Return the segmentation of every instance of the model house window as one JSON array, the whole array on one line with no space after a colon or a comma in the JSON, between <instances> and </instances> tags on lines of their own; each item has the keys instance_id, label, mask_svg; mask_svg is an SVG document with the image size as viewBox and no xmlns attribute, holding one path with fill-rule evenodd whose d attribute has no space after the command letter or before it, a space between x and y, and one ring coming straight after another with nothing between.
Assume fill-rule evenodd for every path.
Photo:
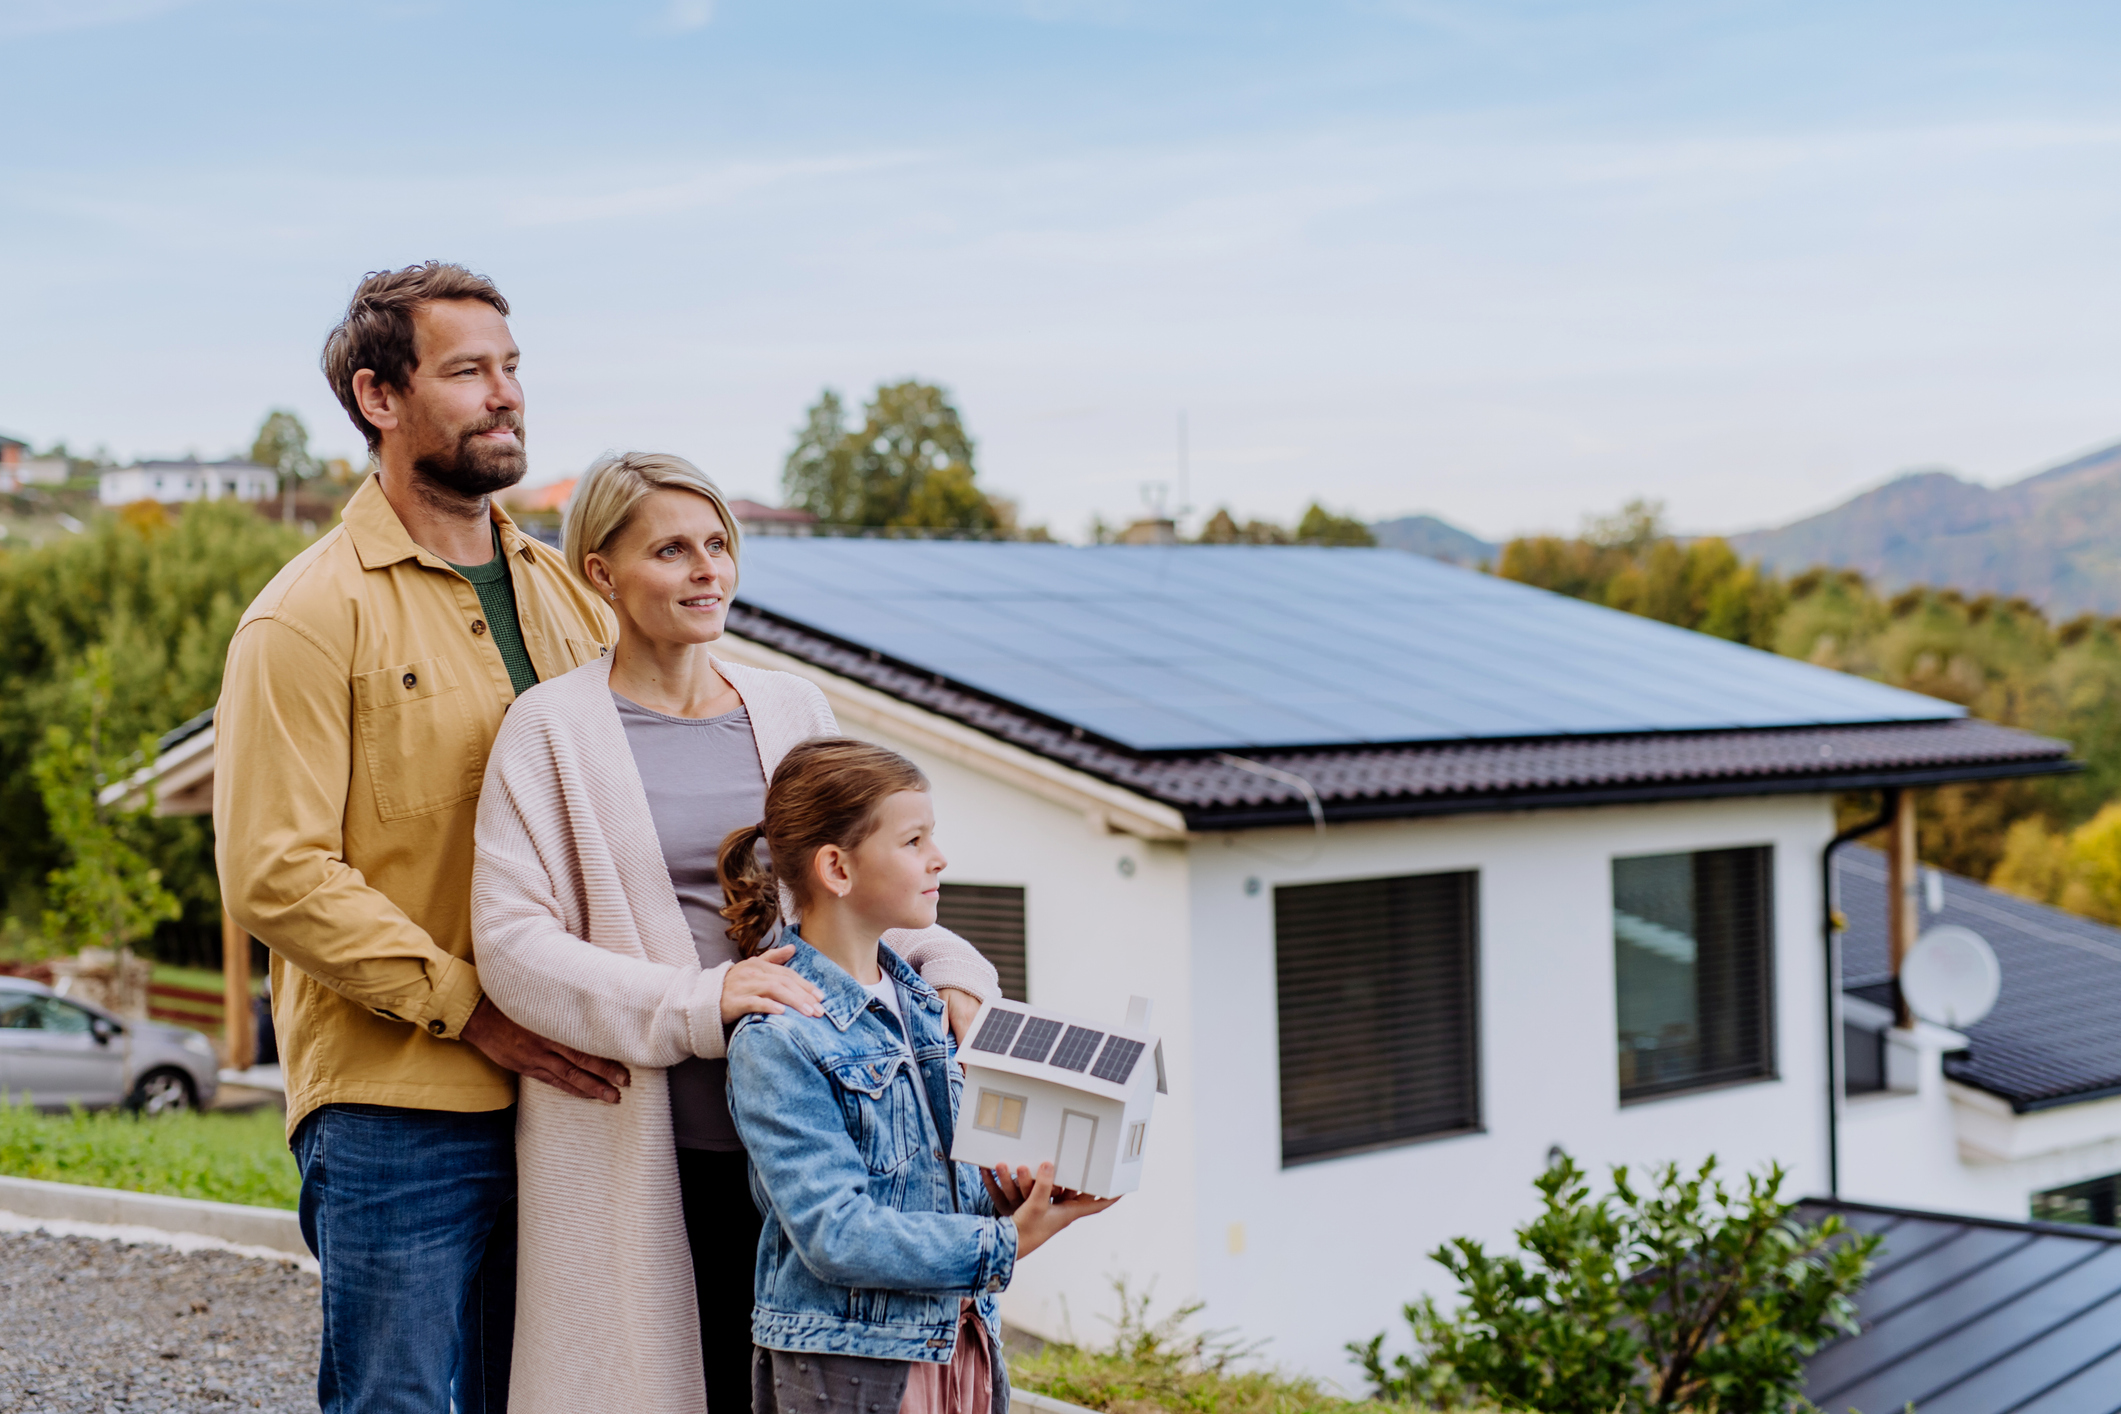
<instances>
[{"instance_id":1,"label":"model house window","mask_svg":"<svg viewBox=\"0 0 2121 1414\"><path fill-rule=\"evenodd\" d=\"M2109 1175L2033 1195L2031 1202L2032 1220L2084 1224L2111 1228L2117 1226L2117 1198L2121 1198L2121 1175Z\"/></svg>"},{"instance_id":2,"label":"model house window","mask_svg":"<svg viewBox=\"0 0 2121 1414\"><path fill-rule=\"evenodd\" d=\"M1617 859L1612 866L1620 1092L1624 1101L1770 1076L1773 1072L1771 985L1771 850L1759 847Z\"/></svg>"},{"instance_id":3,"label":"model house window","mask_svg":"<svg viewBox=\"0 0 2121 1414\"><path fill-rule=\"evenodd\" d=\"M1023 1119L1027 1102L1026 1097L997 1092L981 1088L976 1105L974 1127L1015 1138L1021 1136Z\"/></svg>"},{"instance_id":4,"label":"model house window","mask_svg":"<svg viewBox=\"0 0 2121 1414\"><path fill-rule=\"evenodd\" d=\"M1464 872L1277 887L1275 909L1282 1155L1285 1166L1478 1128L1476 873Z\"/></svg>"},{"instance_id":5,"label":"model house window","mask_svg":"<svg viewBox=\"0 0 2121 1414\"><path fill-rule=\"evenodd\" d=\"M1145 1137L1146 1121L1138 1121L1128 1127L1125 1150L1125 1159L1130 1160L1138 1159L1142 1155Z\"/></svg>"},{"instance_id":6,"label":"model house window","mask_svg":"<svg viewBox=\"0 0 2121 1414\"><path fill-rule=\"evenodd\" d=\"M1021 887L943 883L940 887L937 922L972 943L997 969L1003 994L1009 1000L1028 1001L1025 890Z\"/></svg>"}]
</instances>

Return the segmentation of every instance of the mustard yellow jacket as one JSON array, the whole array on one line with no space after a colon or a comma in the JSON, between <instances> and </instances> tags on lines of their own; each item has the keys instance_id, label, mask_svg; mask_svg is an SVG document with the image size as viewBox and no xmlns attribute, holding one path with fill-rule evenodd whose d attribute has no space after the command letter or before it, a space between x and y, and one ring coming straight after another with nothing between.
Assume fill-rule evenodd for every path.
<instances>
[{"instance_id":1,"label":"mustard yellow jacket","mask_svg":"<svg viewBox=\"0 0 2121 1414\"><path fill-rule=\"evenodd\" d=\"M346 506L341 522L275 576L242 617L230 646L216 720L214 821L221 892L231 916L271 949L275 1025L287 1082L289 1134L319 1104L361 1103L468 1112L503 1108L515 1100L515 1079L458 1038L482 994L471 954L470 900L478 797L490 747L515 694L473 586L437 557L414 544L372 477ZM605 654L616 632L607 610L549 548L524 535L496 508L524 642L542 682Z\"/></svg>"}]
</instances>

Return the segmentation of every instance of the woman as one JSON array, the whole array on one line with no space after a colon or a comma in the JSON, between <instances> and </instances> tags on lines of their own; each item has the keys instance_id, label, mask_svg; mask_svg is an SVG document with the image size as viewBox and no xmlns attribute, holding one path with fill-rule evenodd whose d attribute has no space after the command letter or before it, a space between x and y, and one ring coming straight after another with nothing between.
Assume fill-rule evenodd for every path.
<instances>
[{"instance_id":1,"label":"woman","mask_svg":"<svg viewBox=\"0 0 2121 1414\"><path fill-rule=\"evenodd\" d=\"M791 948L741 962L727 935L715 858L724 835L761 818L766 782L791 746L838 729L820 691L804 679L713 658L737 579L738 528L713 482L676 456L633 454L602 459L580 481L569 513L565 557L614 610L620 629L612 654L528 691L511 709L491 752L478 819L472 926L482 985L506 1014L545 1037L633 1066L634 1082L616 1106L580 1100L543 1086L523 1086L518 1123L520 1262L511 1400L517 1412L597 1408L739 1414L749 1408L750 1315L759 1222L723 1089L726 1029L747 1012L818 1014L819 990L781 965ZM889 944L949 1000L960 1031L997 983L993 967L947 929L895 933Z\"/></svg>"}]
</instances>

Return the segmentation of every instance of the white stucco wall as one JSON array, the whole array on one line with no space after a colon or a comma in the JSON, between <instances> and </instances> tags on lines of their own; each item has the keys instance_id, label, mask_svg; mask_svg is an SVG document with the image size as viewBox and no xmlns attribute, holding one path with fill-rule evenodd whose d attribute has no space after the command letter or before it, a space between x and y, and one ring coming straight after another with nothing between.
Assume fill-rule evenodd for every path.
<instances>
[{"instance_id":1,"label":"white stucco wall","mask_svg":"<svg viewBox=\"0 0 2121 1414\"><path fill-rule=\"evenodd\" d=\"M1822 956L1818 936L1818 851L1832 831L1827 802L1813 797L1764 799L1464 817L1334 828L1320 848L1309 831L1259 832L1201 843L1193 854L1195 1050L1187 1066L1215 1082L1199 1090L1198 1289L1162 1291L1206 1298L1205 1322L1271 1339L1268 1358L1351 1383L1357 1377L1341 1346L1382 1329L1401 1334L1400 1304L1424 1292L1448 1295L1447 1279L1425 1254L1461 1233L1500 1243L1535 1210L1532 1181L1557 1143L1591 1168L1718 1155L1731 1173L1779 1159L1791 1172L1789 1192L1815 1192L1824 1185L1825 1105ZM1485 1132L1285 1169L1280 1166L1272 897L1275 884L1462 869L1480 871L1481 1068ZM1777 1079L1621 1107L1618 1101L1610 884L1614 856L1764 844L1775 846Z\"/></svg>"}]
</instances>

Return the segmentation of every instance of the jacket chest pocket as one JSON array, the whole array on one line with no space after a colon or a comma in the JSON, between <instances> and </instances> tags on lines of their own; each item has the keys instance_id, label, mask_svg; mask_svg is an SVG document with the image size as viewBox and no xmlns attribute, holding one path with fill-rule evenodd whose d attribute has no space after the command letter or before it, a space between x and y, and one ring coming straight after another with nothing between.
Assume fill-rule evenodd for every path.
<instances>
[{"instance_id":1,"label":"jacket chest pocket","mask_svg":"<svg viewBox=\"0 0 2121 1414\"><path fill-rule=\"evenodd\" d=\"M903 1056L875 1056L843 1059L831 1067L866 1167L873 1175L897 1174L914 1156L924 1144L924 1128L913 1086L915 1080Z\"/></svg>"},{"instance_id":2,"label":"jacket chest pocket","mask_svg":"<svg viewBox=\"0 0 2121 1414\"><path fill-rule=\"evenodd\" d=\"M579 667L608 655L609 649L607 645L593 640L569 637L564 640L566 649L568 653L573 667Z\"/></svg>"},{"instance_id":3,"label":"jacket chest pocket","mask_svg":"<svg viewBox=\"0 0 2121 1414\"><path fill-rule=\"evenodd\" d=\"M355 675L352 679L356 729L370 774L379 819L390 821L430 812L476 796L481 786L486 754L468 701L447 658L431 658Z\"/></svg>"}]
</instances>

